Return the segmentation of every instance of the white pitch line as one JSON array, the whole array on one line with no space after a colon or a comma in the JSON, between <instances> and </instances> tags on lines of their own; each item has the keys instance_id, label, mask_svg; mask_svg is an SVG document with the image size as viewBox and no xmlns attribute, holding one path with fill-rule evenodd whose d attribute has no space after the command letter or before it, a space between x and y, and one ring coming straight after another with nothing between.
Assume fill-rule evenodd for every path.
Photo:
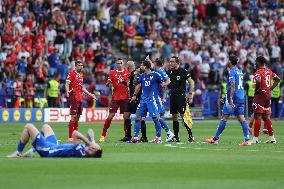
<instances>
[{"instance_id":1,"label":"white pitch line","mask_svg":"<svg viewBox=\"0 0 284 189\"><path fill-rule=\"evenodd\" d=\"M205 150L220 151L230 151L230 149L224 148L200 148L196 147L182 146L176 146L171 144L167 144L163 146L173 148L187 149L200 150ZM254 150L249 149L244 151L248 152L261 152L261 150L255 150ZM277 151L270 151L268 152L280 153L284 153L284 151L279 150Z\"/></svg>"}]
</instances>

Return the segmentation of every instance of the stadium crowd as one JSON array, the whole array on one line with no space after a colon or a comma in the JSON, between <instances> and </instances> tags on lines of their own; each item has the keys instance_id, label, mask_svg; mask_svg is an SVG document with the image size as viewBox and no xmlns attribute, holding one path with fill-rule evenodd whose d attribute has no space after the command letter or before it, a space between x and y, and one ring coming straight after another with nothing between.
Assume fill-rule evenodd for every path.
<instances>
[{"instance_id":1,"label":"stadium crowd","mask_svg":"<svg viewBox=\"0 0 284 189\"><path fill-rule=\"evenodd\" d=\"M144 0L64 0L37 0L33 1L23 0L0 0L0 10L1 14L0 25L1 38L0 45L0 73L1 89L13 88L13 100L10 106L19 107L18 99L26 97L25 107L32 106L28 101L36 96L48 96L44 90L55 86L49 83L53 79L59 82L61 87L60 92L64 93L64 85L68 71L74 69L74 59L84 59L84 81L90 91L96 90L96 85L105 83L109 70L113 69L116 56L115 48L126 54L127 58L135 60L137 65L146 55L150 55L152 59L159 57L167 61L173 54L181 59L181 66L189 70L195 82L195 90L194 105L202 107L204 103L204 92L208 90L219 90L219 86L227 72L226 65L228 61L228 54L232 52L240 57L238 65L244 72L244 82L249 81L254 72L254 60L259 55L265 56L270 62L270 67L283 81L284 65L283 61L284 53L284 4L279 0ZM57 106L63 106L62 100L65 95L58 95ZM92 102L87 102L85 106L92 106ZM167 62L164 66L167 70L169 66ZM6 94L11 90L5 90Z\"/></svg>"}]
</instances>

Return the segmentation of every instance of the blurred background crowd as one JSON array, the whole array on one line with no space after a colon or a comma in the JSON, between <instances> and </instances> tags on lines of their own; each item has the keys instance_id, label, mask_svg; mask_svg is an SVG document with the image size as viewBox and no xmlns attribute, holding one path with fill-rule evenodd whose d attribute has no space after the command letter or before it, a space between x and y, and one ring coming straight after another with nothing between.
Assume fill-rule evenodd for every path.
<instances>
[{"instance_id":1,"label":"blurred background crowd","mask_svg":"<svg viewBox=\"0 0 284 189\"><path fill-rule=\"evenodd\" d=\"M175 54L180 58L181 66L187 68L195 82L196 94L193 106L203 107L207 91L222 91L222 85L225 80L227 72L226 65L229 53L234 53L240 57L239 66L244 72L244 84L250 81L254 72L254 60L259 55L265 56L270 62L271 69L283 80L284 68L284 1L278 0L120 0L0 0L0 89L0 105L12 107L28 107L43 106L44 102L37 102L48 97L58 97L55 103L48 102L46 106L54 106L63 107L67 105L64 95L64 86L67 73L74 68L74 60L80 58L84 60L84 77L85 87L91 91L97 91L99 99L95 105L91 99L85 98L85 107L102 106L108 106L109 89L104 86L109 71L115 67L114 60L119 57L123 57L127 60L134 60L138 66L146 55L150 55L152 59L161 58L165 61L165 69L169 69L168 59ZM54 93L57 86L58 92Z\"/></svg>"}]
</instances>

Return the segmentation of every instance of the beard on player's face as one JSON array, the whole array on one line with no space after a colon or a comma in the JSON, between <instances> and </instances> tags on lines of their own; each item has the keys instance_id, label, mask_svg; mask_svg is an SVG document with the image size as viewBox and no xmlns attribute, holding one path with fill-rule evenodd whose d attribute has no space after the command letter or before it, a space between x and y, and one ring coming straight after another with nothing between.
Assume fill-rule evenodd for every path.
<instances>
[{"instance_id":1,"label":"beard on player's face","mask_svg":"<svg viewBox=\"0 0 284 189\"><path fill-rule=\"evenodd\" d=\"M83 66L84 65L77 65L76 68L77 73L78 72L82 72Z\"/></svg>"}]
</instances>

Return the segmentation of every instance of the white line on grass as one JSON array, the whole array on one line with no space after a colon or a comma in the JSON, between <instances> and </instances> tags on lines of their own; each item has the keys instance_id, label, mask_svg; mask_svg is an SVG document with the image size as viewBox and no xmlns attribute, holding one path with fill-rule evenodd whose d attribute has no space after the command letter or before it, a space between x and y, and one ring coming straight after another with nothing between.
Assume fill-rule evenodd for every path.
<instances>
[{"instance_id":1,"label":"white line on grass","mask_svg":"<svg viewBox=\"0 0 284 189\"><path fill-rule=\"evenodd\" d=\"M181 146L177 146L170 144L166 144L163 146L173 148L185 149L200 150L205 150L220 151L229 151L232 149L224 148L203 148L197 147ZM256 150L248 149L243 151L250 152L261 152L261 150ZM270 151L268 152L279 153L284 153L284 151L277 150L279 151ZM241 147L239 148L243 148L245 147Z\"/></svg>"}]
</instances>

